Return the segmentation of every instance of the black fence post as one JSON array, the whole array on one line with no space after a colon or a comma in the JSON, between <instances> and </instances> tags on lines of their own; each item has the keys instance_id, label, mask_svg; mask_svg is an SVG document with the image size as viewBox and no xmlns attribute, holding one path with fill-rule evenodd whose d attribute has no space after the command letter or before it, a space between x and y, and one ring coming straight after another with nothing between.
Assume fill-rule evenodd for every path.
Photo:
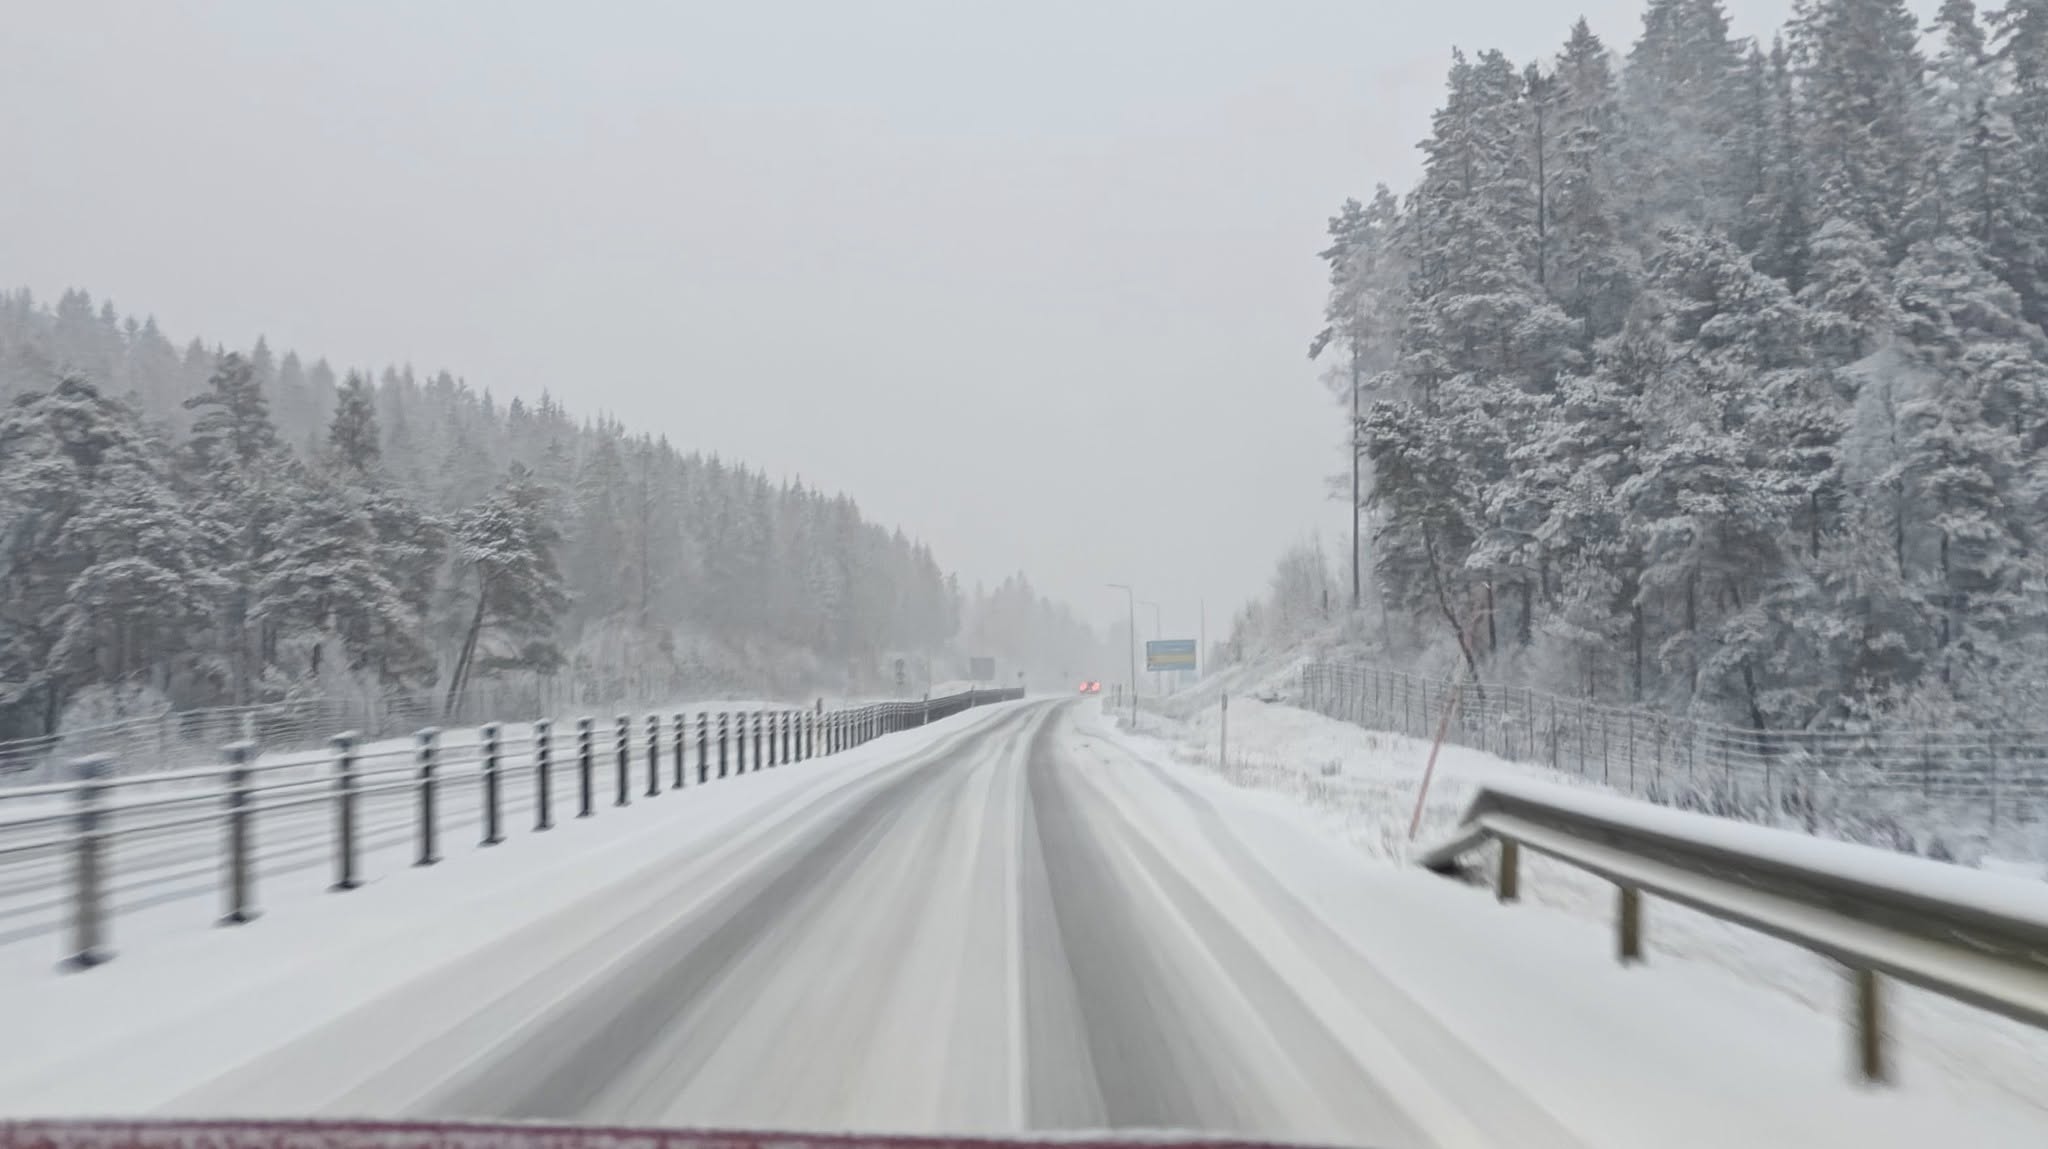
<instances>
[{"instance_id":1,"label":"black fence post","mask_svg":"<svg viewBox=\"0 0 2048 1149\"><path fill-rule=\"evenodd\" d=\"M629 715L618 715L615 719L615 761L616 769L615 806L627 806L630 802L630 748L631 720Z\"/></svg>"},{"instance_id":2,"label":"black fence post","mask_svg":"<svg viewBox=\"0 0 2048 1149\"><path fill-rule=\"evenodd\" d=\"M718 778L727 778L729 753L728 746L730 713L720 711L718 723Z\"/></svg>"},{"instance_id":3,"label":"black fence post","mask_svg":"<svg viewBox=\"0 0 2048 1149\"><path fill-rule=\"evenodd\" d=\"M753 769L757 772L763 768L764 762L763 721L763 713L759 711L754 711L751 716L752 734L754 743L753 752Z\"/></svg>"},{"instance_id":4,"label":"black fence post","mask_svg":"<svg viewBox=\"0 0 2048 1149\"><path fill-rule=\"evenodd\" d=\"M480 841L480 846L491 846L503 841L500 823L500 726L496 722L481 726L482 752L483 835Z\"/></svg>"},{"instance_id":5,"label":"black fence post","mask_svg":"<svg viewBox=\"0 0 2048 1149\"><path fill-rule=\"evenodd\" d=\"M709 712L701 712L698 716L698 776L700 785L709 780Z\"/></svg>"},{"instance_id":6,"label":"black fence post","mask_svg":"<svg viewBox=\"0 0 2048 1149\"><path fill-rule=\"evenodd\" d=\"M659 717L651 712L645 719L646 743L647 789L646 794L650 798L661 794L660 750L659 741Z\"/></svg>"},{"instance_id":7,"label":"black fence post","mask_svg":"<svg viewBox=\"0 0 2048 1149\"><path fill-rule=\"evenodd\" d=\"M579 819L594 815L594 720L588 716L577 720L580 793Z\"/></svg>"},{"instance_id":8,"label":"black fence post","mask_svg":"<svg viewBox=\"0 0 2048 1149\"><path fill-rule=\"evenodd\" d=\"M672 715L673 733L673 788L680 789L685 788L687 771L686 764L686 750L688 732L686 716L680 711Z\"/></svg>"},{"instance_id":9,"label":"black fence post","mask_svg":"<svg viewBox=\"0 0 2048 1149\"><path fill-rule=\"evenodd\" d=\"M70 968L85 969L103 963L112 956L106 946L103 898L103 857L104 829L101 805L102 779L110 773L111 758L107 755L96 755L80 759L73 767L80 782L74 792L76 810L74 815L75 841L75 887L72 952L64 964Z\"/></svg>"},{"instance_id":10,"label":"black fence post","mask_svg":"<svg viewBox=\"0 0 2048 1149\"><path fill-rule=\"evenodd\" d=\"M438 728L428 727L417 733L419 820L418 830L419 854L415 864L419 866L433 865L439 861L438 846L436 799L436 775L438 755Z\"/></svg>"},{"instance_id":11,"label":"black fence post","mask_svg":"<svg viewBox=\"0 0 2048 1149\"><path fill-rule=\"evenodd\" d=\"M780 765L778 741L776 735L776 712L768 711L759 716L763 721L766 749L763 759L764 764L771 767Z\"/></svg>"},{"instance_id":12,"label":"black fence post","mask_svg":"<svg viewBox=\"0 0 2048 1149\"><path fill-rule=\"evenodd\" d=\"M229 766L226 776L226 904L221 924L240 924L255 919L251 857L254 845L251 821L249 764L254 754L254 742L244 741L226 746L225 753Z\"/></svg>"},{"instance_id":13,"label":"black fence post","mask_svg":"<svg viewBox=\"0 0 2048 1149\"><path fill-rule=\"evenodd\" d=\"M539 719L533 723L535 747L535 761L536 831L544 831L551 828L550 792L551 786L551 720Z\"/></svg>"},{"instance_id":14,"label":"black fence post","mask_svg":"<svg viewBox=\"0 0 2048 1149\"><path fill-rule=\"evenodd\" d=\"M358 888L356 827L357 821L357 793L355 769L355 748L357 736L353 731L333 736L330 741L335 754L336 842L336 879L330 888L338 892Z\"/></svg>"}]
</instances>

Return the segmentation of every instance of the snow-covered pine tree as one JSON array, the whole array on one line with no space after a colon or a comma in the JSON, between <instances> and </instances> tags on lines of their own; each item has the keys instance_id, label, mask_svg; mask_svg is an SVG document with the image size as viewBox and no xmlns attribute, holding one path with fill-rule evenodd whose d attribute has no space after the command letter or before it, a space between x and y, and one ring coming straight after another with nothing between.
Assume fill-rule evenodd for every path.
<instances>
[{"instance_id":1,"label":"snow-covered pine tree","mask_svg":"<svg viewBox=\"0 0 2048 1149\"><path fill-rule=\"evenodd\" d=\"M547 492L524 467L515 464L496 494L460 516L453 533L455 558L469 585L462 587L468 616L448 684L446 704L450 711L477 674L513 669L549 672L560 665L563 657L555 641L557 618L568 605L554 555L561 541L552 523Z\"/></svg>"}]
</instances>

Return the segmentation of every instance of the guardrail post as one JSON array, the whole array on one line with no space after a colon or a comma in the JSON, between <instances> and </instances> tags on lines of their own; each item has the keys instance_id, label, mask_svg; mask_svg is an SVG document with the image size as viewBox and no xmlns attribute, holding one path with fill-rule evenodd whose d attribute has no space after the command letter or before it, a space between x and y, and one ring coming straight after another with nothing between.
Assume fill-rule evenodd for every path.
<instances>
[{"instance_id":1,"label":"guardrail post","mask_svg":"<svg viewBox=\"0 0 2048 1149\"><path fill-rule=\"evenodd\" d=\"M650 797L658 796L661 792L661 783L659 735L659 717L651 712L645 719L646 743L647 787L646 796Z\"/></svg>"},{"instance_id":2,"label":"guardrail post","mask_svg":"<svg viewBox=\"0 0 2048 1149\"><path fill-rule=\"evenodd\" d=\"M438 753L438 728L429 727L418 732L419 826L419 855L415 864L419 866L433 865L439 861L438 846L436 800L436 777Z\"/></svg>"},{"instance_id":3,"label":"guardrail post","mask_svg":"<svg viewBox=\"0 0 2048 1149\"><path fill-rule=\"evenodd\" d=\"M778 712L769 711L761 715L765 729L765 752L761 759L762 764L771 767L778 766L780 762L777 732Z\"/></svg>"},{"instance_id":4,"label":"guardrail post","mask_svg":"<svg viewBox=\"0 0 2048 1149\"><path fill-rule=\"evenodd\" d=\"M106 947L103 896L103 846L102 779L110 773L111 756L95 755L79 759L73 766L79 782L74 794L75 862L72 953L63 964L70 969L87 969L111 959L111 954Z\"/></svg>"},{"instance_id":5,"label":"guardrail post","mask_svg":"<svg viewBox=\"0 0 2048 1149\"><path fill-rule=\"evenodd\" d=\"M1882 985L1880 977L1873 969L1856 968L1851 970L1852 994L1854 1001L1856 1050L1859 1070L1866 1081L1881 1083L1888 1079Z\"/></svg>"},{"instance_id":6,"label":"guardrail post","mask_svg":"<svg viewBox=\"0 0 2048 1149\"><path fill-rule=\"evenodd\" d=\"M1629 793L1636 793L1636 780L1635 757L1636 749L1635 726L1635 714L1632 708L1626 711L1626 722L1627 726L1626 747Z\"/></svg>"},{"instance_id":7,"label":"guardrail post","mask_svg":"<svg viewBox=\"0 0 2048 1149\"><path fill-rule=\"evenodd\" d=\"M500 825L500 726L496 723L489 723L481 727L482 753L483 834L479 845L488 846L499 844L504 840Z\"/></svg>"},{"instance_id":8,"label":"guardrail post","mask_svg":"<svg viewBox=\"0 0 2048 1149\"><path fill-rule=\"evenodd\" d=\"M735 775L744 775L747 771L748 712L735 712L733 740L734 754L733 766Z\"/></svg>"},{"instance_id":9,"label":"guardrail post","mask_svg":"<svg viewBox=\"0 0 2048 1149\"><path fill-rule=\"evenodd\" d=\"M229 767L226 774L226 851L225 912L219 923L225 925L246 923L257 916L253 903L253 876L250 865L253 848L250 803L250 764L255 743L245 740L228 745L225 752Z\"/></svg>"},{"instance_id":10,"label":"guardrail post","mask_svg":"<svg viewBox=\"0 0 2048 1149\"><path fill-rule=\"evenodd\" d=\"M630 804L630 736L631 720L629 715L618 715L615 719L615 806L625 806Z\"/></svg>"},{"instance_id":11,"label":"guardrail post","mask_svg":"<svg viewBox=\"0 0 2048 1149\"><path fill-rule=\"evenodd\" d=\"M1642 961L1642 901L1640 889L1632 886L1625 885L1618 887L1618 957L1622 964L1633 964Z\"/></svg>"},{"instance_id":12,"label":"guardrail post","mask_svg":"<svg viewBox=\"0 0 2048 1149\"><path fill-rule=\"evenodd\" d=\"M718 778L725 778L728 773L728 764L729 712L720 712L718 723Z\"/></svg>"},{"instance_id":13,"label":"guardrail post","mask_svg":"<svg viewBox=\"0 0 2048 1149\"><path fill-rule=\"evenodd\" d=\"M673 730L673 789L684 789L687 774L686 759L686 747L688 739L688 729L686 717L683 713L677 712L672 716Z\"/></svg>"},{"instance_id":14,"label":"guardrail post","mask_svg":"<svg viewBox=\"0 0 2048 1149\"><path fill-rule=\"evenodd\" d=\"M764 727L763 711L754 711L751 716L751 722L753 742L753 768L757 773L765 766Z\"/></svg>"},{"instance_id":15,"label":"guardrail post","mask_svg":"<svg viewBox=\"0 0 2048 1149\"><path fill-rule=\"evenodd\" d=\"M700 712L698 719L698 776L700 785L707 782L709 777L709 712Z\"/></svg>"},{"instance_id":16,"label":"guardrail post","mask_svg":"<svg viewBox=\"0 0 2048 1149\"><path fill-rule=\"evenodd\" d=\"M592 817L594 812L594 720L588 716L577 719L580 796L579 818Z\"/></svg>"},{"instance_id":17,"label":"guardrail post","mask_svg":"<svg viewBox=\"0 0 2048 1149\"><path fill-rule=\"evenodd\" d=\"M1517 901L1519 896L1519 844L1509 839L1502 839L1500 843L1500 853L1497 889L1497 901L1507 903Z\"/></svg>"},{"instance_id":18,"label":"guardrail post","mask_svg":"<svg viewBox=\"0 0 2048 1149\"><path fill-rule=\"evenodd\" d=\"M536 832L551 829L552 823L550 804L551 774L551 720L538 718L533 724L535 747L535 758Z\"/></svg>"},{"instance_id":19,"label":"guardrail post","mask_svg":"<svg viewBox=\"0 0 2048 1149\"><path fill-rule=\"evenodd\" d=\"M333 736L330 741L335 754L336 844L336 879L330 888L335 891L347 891L358 887L356 827L357 817L357 799L355 768L355 749L357 736L353 731Z\"/></svg>"},{"instance_id":20,"label":"guardrail post","mask_svg":"<svg viewBox=\"0 0 2048 1149\"><path fill-rule=\"evenodd\" d=\"M796 748L794 744L794 729L795 721L793 712L784 709L781 715L782 751L782 760L786 763L794 761L793 755Z\"/></svg>"}]
</instances>

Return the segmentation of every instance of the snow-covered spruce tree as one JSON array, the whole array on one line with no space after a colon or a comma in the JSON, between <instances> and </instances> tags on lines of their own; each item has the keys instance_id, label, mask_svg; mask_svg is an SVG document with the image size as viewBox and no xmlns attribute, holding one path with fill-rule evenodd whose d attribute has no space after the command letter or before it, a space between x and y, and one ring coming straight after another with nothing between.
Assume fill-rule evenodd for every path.
<instances>
[{"instance_id":1,"label":"snow-covered spruce tree","mask_svg":"<svg viewBox=\"0 0 2048 1149\"><path fill-rule=\"evenodd\" d=\"M204 564L194 526L163 475L163 464L132 411L78 377L66 377L48 392L21 395L0 417L0 521L8 524L0 542L0 703L37 706L45 729L52 728L70 696L93 684L143 683L161 692L190 667L188 647L206 620L211 575Z\"/></svg>"},{"instance_id":2,"label":"snow-covered spruce tree","mask_svg":"<svg viewBox=\"0 0 2048 1149\"><path fill-rule=\"evenodd\" d=\"M193 509L209 565L221 576L209 649L221 686L216 701L244 704L258 699L261 679L281 636L275 624L264 624L256 614L257 588L282 537L284 521L296 501L294 470L272 422L254 361L230 352L220 357L205 392L185 401L194 421L180 460L180 483Z\"/></svg>"},{"instance_id":3,"label":"snow-covered spruce tree","mask_svg":"<svg viewBox=\"0 0 2048 1149\"><path fill-rule=\"evenodd\" d=\"M1807 138L1805 149L1815 201L1815 221L1822 227L1832 220L1858 229L1881 247L1888 261L1900 258L1913 236L1913 216L1929 185L1925 62L1918 51L1918 24L1902 0L1814 0L1794 29L1795 51L1801 61Z\"/></svg>"},{"instance_id":4,"label":"snow-covered spruce tree","mask_svg":"<svg viewBox=\"0 0 2048 1149\"><path fill-rule=\"evenodd\" d=\"M1629 215L1640 243L1651 244L1658 229L1675 223L1724 230L1732 226L1744 206L1739 175L1740 133L1739 102L1743 48L1732 36L1721 0L1649 0L1643 19L1643 31L1630 50L1623 80L1624 150L1631 176L1626 186L1632 194Z\"/></svg>"},{"instance_id":5,"label":"snow-covered spruce tree","mask_svg":"<svg viewBox=\"0 0 2048 1149\"><path fill-rule=\"evenodd\" d=\"M1562 310L1579 325L1576 341L1582 354L1622 329L1640 272L1639 262L1625 240L1618 175L1618 89L1610 64L1610 52L1582 18L1558 56L1545 89L1551 140L1542 183L1546 238L1538 277Z\"/></svg>"}]
</instances>

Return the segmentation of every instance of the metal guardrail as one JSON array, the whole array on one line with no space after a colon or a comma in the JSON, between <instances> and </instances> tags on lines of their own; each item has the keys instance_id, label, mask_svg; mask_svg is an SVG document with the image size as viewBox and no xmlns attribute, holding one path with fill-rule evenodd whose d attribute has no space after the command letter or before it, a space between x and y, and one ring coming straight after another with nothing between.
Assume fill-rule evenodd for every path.
<instances>
[{"instance_id":1,"label":"metal guardrail","mask_svg":"<svg viewBox=\"0 0 2048 1149\"><path fill-rule=\"evenodd\" d=\"M543 681L480 683L451 701L437 692L345 697L309 696L238 706L160 710L104 722L66 727L54 733L0 741L0 786L30 785L60 778L71 762L91 754L110 754L123 772L190 768L216 764L221 745L238 740L257 741L268 751L323 749L334 730L353 730L370 740L401 736L428 725L475 726L507 713L549 714L655 709L684 694L660 683L570 683L562 686Z\"/></svg>"},{"instance_id":2,"label":"metal guardrail","mask_svg":"<svg viewBox=\"0 0 2048 1149\"><path fill-rule=\"evenodd\" d=\"M325 751L261 755L257 742L241 740L223 747L224 764L194 769L122 773L111 754L88 755L71 763L69 782L0 790L0 943L42 933L65 933L64 966L83 970L110 959L109 922L121 911L155 905L218 882L222 925L246 924L259 916L258 879L265 871L332 865L334 892L361 886L363 847L413 840L414 866L431 866L441 860L445 830L473 827L482 848L503 842L514 815L530 815L533 832L549 831L560 816L593 817L603 803L618 806L718 779L839 752L988 703L1020 699L1019 687L837 709L706 711L577 719L571 732L544 720L450 731L428 726L406 740L367 741L356 731L329 734ZM117 868L131 877L117 886Z\"/></svg>"},{"instance_id":3,"label":"metal guardrail","mask_svg":"<svg viewBox=\"0 0 2048 1149\"><path fill-rule=\"evenodd\" d=\"M1973 861L1982 853L2025 859L2048 851L2048 731L1974 730L1764 731L1680 718L1645 708L1606 704L1523 688L1484 683L1463 687L1446 741L1585 778L1652 802L1754 822L1795 826L1897 851ZM1302 704L1329 717L1421 738L1433 737L1454 689L1447 681L1367 665L1314 663L1302 670Z\"/></svg>"},{"instance_id":4,"label":"metal guardrail","mask_svg":"<svg viewBox=\"0 0 2048 1149\"><path fill-rule=\"evenodd\" d=\"M1881 977L1888 977L2039 1027L2048 1028L2048 896L2028 888L2016 898L2008 880L1938 863L1869 851L1871 866L1829 865L1813 841L1781 831L1729 823L1709 816L1649 808L1624 799L1542 794L1517 788L1488 787L1474 799L1455 835L1418 856L1421 865L1439 873L1458 874L1466 858L1491 841L1499 844L1495 894L1504 903L1519 898L1521 852L1524 848L1598 875L1617 885L1617 954L1624 966L1642 960L1646 893L1798 945L1842 963L1851 979L1851 1014L1859 1072L1874 1082L1888 1077ZM1866 852L1866 848L1831 842L1823 850Z\"/></svg>"}]
</instances>

